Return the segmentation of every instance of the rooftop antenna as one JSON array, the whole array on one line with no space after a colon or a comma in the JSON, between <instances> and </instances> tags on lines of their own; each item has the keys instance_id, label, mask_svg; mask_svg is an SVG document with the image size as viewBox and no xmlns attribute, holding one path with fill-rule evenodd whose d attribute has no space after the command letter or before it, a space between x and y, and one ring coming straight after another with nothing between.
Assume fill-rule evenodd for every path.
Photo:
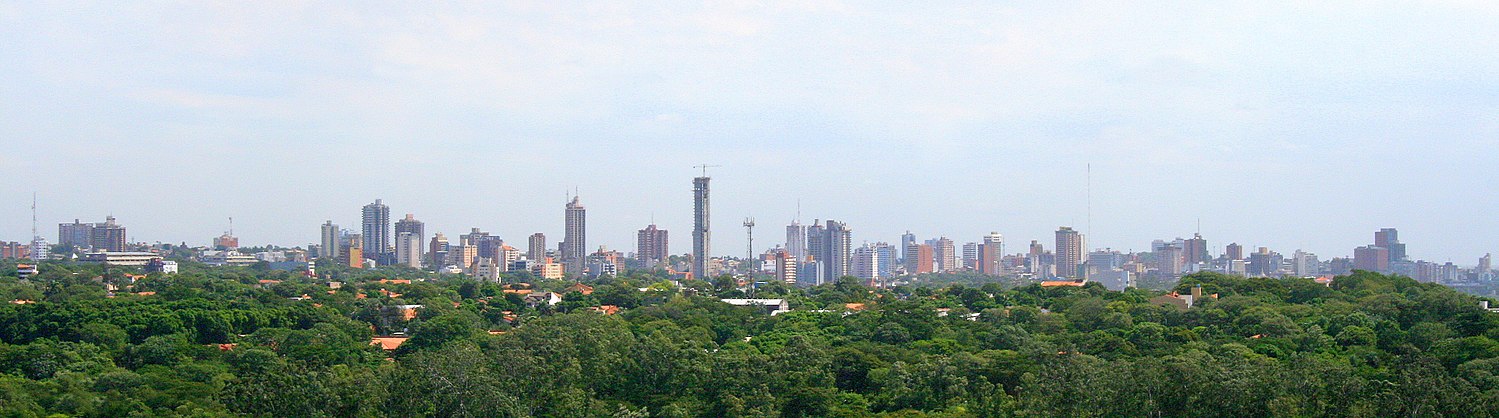
<instances>
[{"instance_id":1,"label":"rooftop antenna","mask_svg":"<svg viewBox=\"0 0 1499 418\"><path fill-rule=\"evenodd\" d=\"M231 236L235 235L234 234L233 219L232 215L230 218L229 216L229 227L228 234Z\"/></svg>"},{"instance_id":2,"label":"rooftop antenna","mask_svg":"<svg viewBox=\"0 0 1499 418\"><path fill-rule=\"evenodd\" d=\"M1086 164L1086 214L1087 230L1086 234L1092 236L1091 211L1091 163Z\"/></svg>"},{"instance_id":3,"label":"rooftop antenna","mask_svg":"<svg viewBox=\"0 0 1499 418\"><path fill-rule=\"evenodd\" d=\"M32 209L33 221L32 228L33 238L39 237L38 232L37 209L37 195L35 191L33 194L33 200L31 208Z\"/></svg>"},{"instance_id":4,"label":"rooftop antenna","mask_svg":"<svg viewBox=\"0 0 1499 418\"><path fill-rule=\"evenodd\" d=\"M798 197L796 205L796 216L794 220L795 224L800 224L800 211L801 209L800 200Z\"/></svg>"},{"instance_id":5,"label":"rooftop antenna","mask_svg":"<svg viewBox=\"0 0 1499 418\"><path fill-rule=\"evenodd\" d=\"M699 164L701 165L694 166L694 168L698 168L702 169L703 173L702 177L708 177L707 172L708 167L709 168L720 167L722 166L720 165Z\"/></svg>"}]
</instances>

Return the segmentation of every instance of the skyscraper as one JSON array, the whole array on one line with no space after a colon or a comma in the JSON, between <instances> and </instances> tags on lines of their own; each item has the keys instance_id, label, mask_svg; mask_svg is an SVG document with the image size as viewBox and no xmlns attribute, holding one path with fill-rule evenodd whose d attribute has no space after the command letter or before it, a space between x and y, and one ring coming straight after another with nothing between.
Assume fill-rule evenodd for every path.
<instances>
[{"instance_id":1,"label":"skyscraper","mask_svg":"<svg viewBox=\"0 0 1499 418\"><path fill-rule=\"evenodd\" d=\"M1243 249L1242 245L1235 243L1231 243L1226 246L1225 253L1225 257L1230 260L1243 260Z\"/></svg>"},{"instance_id":2,"label":"skyscraper","mask_svg":"<svg viewBox=\"0 0 1499 418\"><path fill-rule=\"evenodd\" d=\"M575 196L566 204L565 213L565 230L563 245L562 261L564 265L564 274L571 276L582 276L587 255L586 236L586 212L584 206L580 204L579 198Z\"/></svg>"},{"instance_id":3,"label":"skyscraper","mask_svg":"<svg viewBox=\"0 0 1499 418\"><path fill-rule=\"evenodd\" d=\"M1375 241L1374 246L1388 249L1387 262L1393 262L1406 260L1406 249L1405 244L1401 243L1398 238L1398 231L1394 228L1383 228L1375 232Z\"/></svg>"},{"instance_id":4,"label":"skyscraper","mask_svg":"<svg viewBox=\"0 0 1499 418\"><path fill-rule=\"evenodd\" d=\"M81 223L77 218L73 223L65 223L59 224L59 236L58 245L66 247L72 247L80 250L89 248L92 244L91 240L92 234L91 230L93 226L92 224Z\"/></svg>"},{"instance_id":5,"label":"skyscraper","mask_svg":"<svg viewBox=\"0 0 1499 418\"><path fill-rule=\"evenodd\" d=\"M342 246L339 239L341 235L339 227L328 220L321 227L321 237L318 257L323 258L337 258L340 254L340 247Z\"/></svg>"},{"instance_id":6,"label":"skyscraper","mask_svg":"<svg viewBox=\"0 0 1499 418\"><path fill-rule=\"evenodd\" d=\"M866 284L873 286L880 277L879 272L879 258L874 248L867 244L854 250L850 261L850 272L854 276L864 280Z\"/></svg>"},{"instance_id":7,"label":"skyscraper","mask_svg":"<svg viewBox=\"0 0 1499 418\"><path fill-rule=\"evenodd\" d=\"M1364 246L1356 248L1354 252L1354 269L1376 272L1384 272L1388 270L1390 257L1388 248L1375 245L1377 246Z\"/></svg>"},{"instance_id":8,"label":"skyscraper","mask_svg":"<svg viewBox=\"0 0 1499 418\"><path fill-rule=\"evenodd\" d=\"M410 233L413 237L413 245L406 247L404 256L401 249L397 248L397 263L404 264L420 269L423 258L424 252L422 247L425 239L423 222L416 220L413 215L408 213L404 219L396 221L394 225L394 232L398 237L404 233ZM400 246L398 241L396 246Z\"/></svg>"},{"instance_id":9,"label":"skyscraper","mask_svg":"<svg viewBox=\"0 0 1499 418\"><path fill-rule=\"evenodd\" d=\"M694 178L694 218L693 241L693 260L692 273L697 277L706 279L708 275L707 267L710 254L710 227L709 184L710 178L706 176Z\"/></svg>"},{"instance_id":10,"label":"skyscraper","mask_svg":"<svg viewBox=\"0 0 1499 418\"><path fill-rule=\"evenodd\" d=\"M1208 250L1208 242L1198 234L1194 233L1193 238L1184 240L1183 255L1185 264L1192 265L1209 262L1212 258Z\"/></svg>"},{"instance_id":11,"label":"skyscraper","mask_svg":"<svg viewBox=\"0 0 1499 418\"><path fill-rule=\"evenodd\" d=\"M825 283L835 282L839 278L851 274L852 243L851 230L843 223L828 219L826 223L824 235L826 239L826 245L824 249L827 254L826 261L826 271Z\"/></svg>"},{"instance_id":12,"label":"skyscraper","mask_svg":"<svg viewBox=\"0 0 1499 418\"><path fill-rule=\"evenodd\" d=\"M1055 252L1055 259L1056 273L1059 277L1070 278L1080 278L1079 269L1083 261L1083 243L1081 234L1070 227L1063 226L1058 229L1055 234L1056 247Z\"/></svg>"},{"instance_id":13,"label":"skyscraper","mask_svg":"<svg viewBox=\"0 0 1499 418\"><path fill-rule=\"evenodd\" d=\"M530 235L528 242L527 257L530 261L540 262L545 262L547 247L545 234L538 232Z\"/></svg>"},{"instance_id":14,"label":"skyscraper","mask_svg":"<svg viewBox=\"0 0 1499 418\"><path fill-rule=\"evenodd\" d=\"M379 198L374 203L366 205L362 208L362 225L361 234L363 238L362 249L365 257L373 259L382 264L387 264L390 260L384 255L391 251L391 241L389 211L388 206L384 205Z\"/></svg>"},{"instance_id":15,"label":"skyscraper","mask_svg":"<svg viewBox=\"0 0 1499 418\"><path fill-rule=\"evenodd\" d=\"M654 267L666 260L669 255L668 244L668 231L660 229L653 223L647 227L638 231L636 257L643 267Z\"/></svg>"},{"instance_id":16,"label":"skyscraper","mask_svg":"<svg viewBox=\"0 0 1499 418\"><path fill-rule=\"evenodd\" d=\"M983 238L983 242L979 247L979 271L987 275L998 276L1004 273L1001 261L1003 254L1003 236L997 232L992 232Z\"/></svg>"},{"instance_id":17,"label":"skyscraper","mask_svg":"<svg viewBox=\"0 0 1499 418\"><path fill-rule=\"evenodd\" d=\"M794 221L787 226L786 251L791 257L798 262L804 261L807 254L806 248L807 238L807 228L798 222L800 221Z\"/></svg>"}]
</instances>

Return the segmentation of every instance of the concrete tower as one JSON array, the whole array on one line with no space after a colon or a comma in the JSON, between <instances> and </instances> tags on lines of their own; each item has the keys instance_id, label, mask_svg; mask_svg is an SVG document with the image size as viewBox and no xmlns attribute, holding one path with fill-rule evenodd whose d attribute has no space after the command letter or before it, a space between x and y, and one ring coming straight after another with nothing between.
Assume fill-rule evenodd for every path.
<instances>
[{"instance_id":1,"label":"concrete tower","mask_svg":"<svg viewBox=\"0 0 1499 418\"><path fill-rule=\"evenodd\" d=\"M704 176L694 178L694 218L693 241L693 261L692 272L696 277L704 279L708 277L707 267L711 249L709 194L709 185L710 177Z\"/></svg>"}]
</instances>

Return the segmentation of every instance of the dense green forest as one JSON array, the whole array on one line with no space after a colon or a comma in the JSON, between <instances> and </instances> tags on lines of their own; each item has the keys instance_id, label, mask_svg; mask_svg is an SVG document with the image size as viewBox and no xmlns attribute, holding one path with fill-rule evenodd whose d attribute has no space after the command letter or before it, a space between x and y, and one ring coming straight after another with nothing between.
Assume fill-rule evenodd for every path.
<instances>
[{"instance_id":1,"label":"dense green forest","mask_svg":"<svg viewBox=\"0 0 1499 418\"><path fill-rule=\"evenodd\" d=\"M1112 292L1095 285L1047 288L997 284L871 289L851 279L806 290L770 284L754 290L754 297L787 298L793 311L772 316L757 308L730 306L717 298L746 296L730 279L688 282L678 289L647 273L597 281L587 295L567 283L532 281L528 290L566 292L562 303L533 305L503 285L451 277L422 280L419 272L336 271L343 286L262 268L186 268L180 275L135 277L131 271L50 262L32 279L0 278L0 348L0 416L259 416L834 417L1145 416L1499 416L1499 315L1479 309L1479 299L1433 284L1363 272L1335 279L1329 286L1302 279L1261 279L1202 274L1185 277L1176 289L1185 294L1198 285L1208 294L1188 310L1152 304L1159 291ZM393 351L370 344L373 336L400 333L411 337ZM610 316L590 310L603 304L622 308Z\"/></svg>"}]
</instances>

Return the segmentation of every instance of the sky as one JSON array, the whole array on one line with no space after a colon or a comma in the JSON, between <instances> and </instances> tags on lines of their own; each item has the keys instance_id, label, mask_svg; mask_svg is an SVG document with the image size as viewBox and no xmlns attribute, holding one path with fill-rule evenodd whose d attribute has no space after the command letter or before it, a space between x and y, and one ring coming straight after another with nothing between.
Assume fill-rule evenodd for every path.
<instances>
[{"instance_id":1,"label":"sky","mask_svg":"<svg viewBox=\"0 0 1499 418\"><path fill-rule=\"evenodd\" d=\"M992 231L1004 234L1011 253L1038 239L1050 249L1058 226L1074 226L1089 234L1089 246L1148 251L1151 240L1202 234L1217 253L1229 242L1336 258L1372 241L1378 227L1397 227L1413 258L1469 264L1499 247L1499 5L1476 1L1070 2L1066 1L900 2L451 2L0 2L0 194L0 240L29 240L31 195L37 193L42 235L55 242L57 222L118 217L133 241L207 244L233 221L242 245L315 243L323 220L357 230L360 206L382 198L396 220L408 212L452 238L475 226L520 244L534 231L561 240L565 199L575 189L588 209L588 246L634 251L635 231L653 222L671 231L672 253L691 252L692 166L711 163L714 255L745 254L744 217L754 216L757 252L784 240L787 222L835 219L849 224L856 242L898 242L902 232L972 242Z\"/></svg>"}]
</instances>

